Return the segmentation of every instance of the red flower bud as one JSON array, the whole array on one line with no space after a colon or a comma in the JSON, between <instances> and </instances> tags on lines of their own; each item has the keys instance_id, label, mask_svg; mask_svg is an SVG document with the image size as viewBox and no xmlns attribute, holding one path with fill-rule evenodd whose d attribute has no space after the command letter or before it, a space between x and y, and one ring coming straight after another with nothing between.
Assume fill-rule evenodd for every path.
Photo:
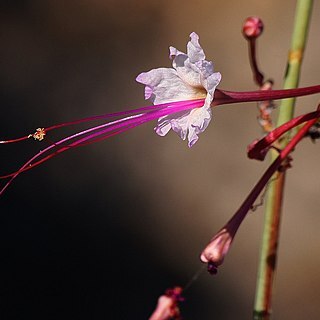
<instances>
[{"instance_id":1,"label":"red flower bud","mask_svg":"<svg viewBox=\"0 0 320 320\"><path fill-rule=\"evenodd\" d=\"M254 39L260 36L262 32L264 27L263 23L261 19L257 17L248 17L244 22L242 31L245 38L249 40L250 39Z\"/></svg>"}]
</instances>

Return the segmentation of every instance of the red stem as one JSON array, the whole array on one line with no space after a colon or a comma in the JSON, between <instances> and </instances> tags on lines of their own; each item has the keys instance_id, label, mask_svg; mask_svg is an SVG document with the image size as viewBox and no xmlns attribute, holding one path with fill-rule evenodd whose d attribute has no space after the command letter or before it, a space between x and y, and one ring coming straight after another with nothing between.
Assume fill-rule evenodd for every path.
<instances>
[{"instance_id":1,"label":"red stem","mask_svg":"<svg viewBox=\"0 0 320 320\"><path fill-rule=\"evenodd\" d=\"M284 160L306 134L312 125L313 125L317 122L317 118L308 121L298 132L291 140L287 145L280 153L276 159L269 167L254 187L243 203L237 211L229 221L226 226L230 234L234 235L245 217L261 192L274 173L278 170Z\"/></svg>"},{"instance_id":2,"label":"red stem","mask_svg":"<svg viewBox=\"0 0 320 320\"><path fill-rule=\"evenodd\" d=\"M248 38L249 54L249 59L251 67L253 74L254 80L259 87L261 87L263 84L264 77L262 73L260 71L257 64L256 53L256 38L250 38L249 40Z\"/></svg>"},{"instance_id":3,"label":"red stem","mask_svg":"<svg viewBox=\"0 0 320 320\"><path fill-rule=\"evenodd\" d=\"M291 98L319 93L320 93L320 85L315 85L317 86L312 86L308 87L291 89L279 90L268 90L264 91L258 90L259 91L241 92L236 92L221 90L216 90L215 94L215 98L212 104L214 106L225 104L228 104L244 102L250 102L270 100L276 100L280 99Z\"/></svg>"},{"instance_id":4,"label":"red stem","mask_svg":"<svg viewBox=\"0 0 320 320\"><path fill-rule=\"evenodd\" d=\"M248 157L252 159L264 160L265 156L271 145L273 143L286 132L299 125L304 122L314 119L320 118L320 110L318 106L318 110L310 113L299 116L289 121L270 132L268 135L258 141L253 142L248 148Z\"/></svg>"}]
</instances>

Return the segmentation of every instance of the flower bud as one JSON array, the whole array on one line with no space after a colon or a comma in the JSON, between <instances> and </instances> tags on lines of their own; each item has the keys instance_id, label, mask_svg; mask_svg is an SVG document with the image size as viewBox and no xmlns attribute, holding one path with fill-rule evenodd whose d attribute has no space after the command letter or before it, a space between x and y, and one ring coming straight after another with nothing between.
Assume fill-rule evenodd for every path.
<instances>
[{"instance_id":1,"label":"flower bud","mask_svg":"<svg viewBox=\"0 0 320 320\"><path fill-rule=\"evenodd\" d=\"M233 237L227 229L223 228L211 239L209 243L206 247L201 254L200 259L203 263L208 263L208 272L211 274L217 274L217 267L222 264L226 254L229 250Z\"/></svg>"},{"instance_id":2,"label":"flower bud","mask_svg":"<svg viewBox=\"0 0 320 320\"><path fill-rule=\"evenodd\" d=\"M264 26L262 20L258 17L248 17L245 21L243 25L242 31L244 36L247 40L254 39L260 36L263 30Z\"/></svg>"},{"instance_id":3,"label":"flower bud","mask_svg":"<svg viewBox=\"0 0 320 320\"><path fill-rule=\"evenodd\" d=\"M174 319L178 320L181 319L180 315L180 311L178 306L178 302L183 301L184 299L181 295L182 291L182 287L173 287L175 288L166 290L165 294L159 297L156 309L155 310L149 319L150 320L165 320Z\"/></svg>"}]
</instances>

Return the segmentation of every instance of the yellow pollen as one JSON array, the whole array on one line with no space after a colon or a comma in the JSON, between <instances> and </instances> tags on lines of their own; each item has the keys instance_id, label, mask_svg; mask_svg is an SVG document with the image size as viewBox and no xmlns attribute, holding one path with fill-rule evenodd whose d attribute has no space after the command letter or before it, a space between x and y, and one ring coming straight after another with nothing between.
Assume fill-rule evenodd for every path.
<instances>
[{"instance_id":1,"label":"yellow pollen","mask_svg":"<svg viewBox=\"0 0 320 320\"><path fill-rule=\"evenodd\" d=\"M43 140L46 134L46 132L44 128L37 128L35 133L34 134L30 134L28 137L28 138L32 137L36 140L41 141Z\"/></svg>"}]
</instances>

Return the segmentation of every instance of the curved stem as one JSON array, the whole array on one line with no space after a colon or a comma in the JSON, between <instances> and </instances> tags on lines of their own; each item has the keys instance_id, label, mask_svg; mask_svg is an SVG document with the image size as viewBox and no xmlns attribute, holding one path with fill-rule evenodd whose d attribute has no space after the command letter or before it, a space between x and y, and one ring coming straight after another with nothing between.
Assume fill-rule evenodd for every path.
<instances>
[{"instance_id":1,"label":"curved stem","mask_svg":"<svg viewBox=\"0 0 320 320\"><path fill-rule=\"evenodd\" d=\"M249 55L250 63L253 73L254 77L254 81L255 81L257 85L261 87L263 85L264 77L263 73L259 70L257 62L256 53L256 38L255 38L248 40L249 51Z\"/></svg>"},{"instance_id":2,"label":"curved stem","mask_svg":"<svg viewBox=\"0 0 320 320\"><path fill-rule=\"evenodd\" d=\"M320 117L320 104L316 111L301 115L285 123L273 130L267 135L259 140L255 141L248 146L248 150L247 154L250 159L264 160L266 155L270 148L272 144L288 131L296 127L302 123Z\"/></svg>"}]
</instances>

